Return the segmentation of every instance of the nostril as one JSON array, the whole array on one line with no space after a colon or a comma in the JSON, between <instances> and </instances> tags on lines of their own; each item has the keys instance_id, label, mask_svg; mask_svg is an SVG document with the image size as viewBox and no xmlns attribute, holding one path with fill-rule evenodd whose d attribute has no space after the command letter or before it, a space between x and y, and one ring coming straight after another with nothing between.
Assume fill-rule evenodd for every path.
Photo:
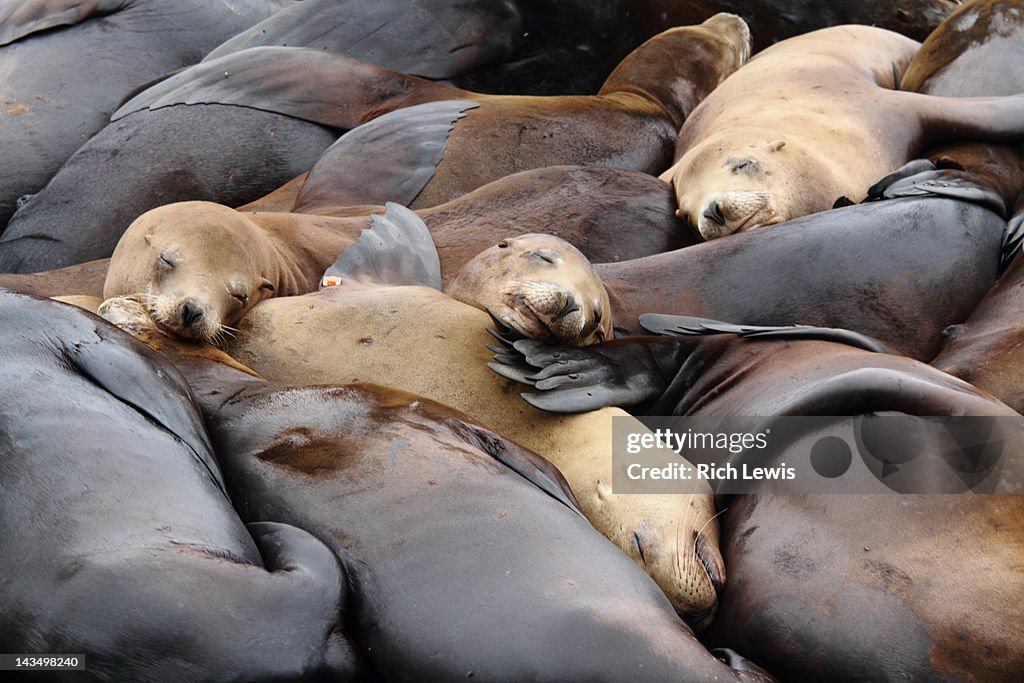
<instances>
[{"instance_id":1,"label":"nostril","mask_svg":"<svg viewBox=\"0 0 1024 683\"><path fill-rule=\"evenodd\" d=\"M712 200L705 209L702 215L707 219L721 226L725 226L725 220L720 208L719 204L716 200Z\"/></svg>"},{"instance_id":2,"label":"nostril","mask_svg":"<svg viewBox=\"0 0 1024 683\"><path fill-rule=\"evenodd\" d=\"M202 319L204 314L201 308L191 301L188 301L183 304L181 312L183 324L186 326L190 326Z\"/></svg>"},{"instance_id":3,"label":"nostril","mask_svg":"<svg viewBox=\"0 0 1024 683\"><path fill-rule=\"evenodd\" d=\"M580 310L579 304L573 296L568 296L561 310L555 315L555 319L561 319L571 314Z\"/></svg>"}]
</instances>

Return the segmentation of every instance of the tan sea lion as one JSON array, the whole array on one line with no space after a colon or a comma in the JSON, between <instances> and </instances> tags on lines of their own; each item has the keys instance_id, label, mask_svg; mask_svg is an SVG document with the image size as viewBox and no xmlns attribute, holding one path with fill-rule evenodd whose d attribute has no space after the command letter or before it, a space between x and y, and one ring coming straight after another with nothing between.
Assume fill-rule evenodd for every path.
<instances>
[{"instance_id":1,"label":"tan sea lion","mask_svg":"<svg viewBox=\"0 0 1024 683\"><path fill-rule=\"evenodd\" d=\"M406 390L461 410L494 431L542 455L563 472L589 521L648 571L683 616L698 627L710 621L725 574L716 549L717 528L706 487L695 494L635 496L615 495L610 489L613 466L611 458L613 417L631 419L618 408L570 417L546 415L523 403L510 385L486 370L489 317L483 312L427 286L410 286L408 278L395 281L391 264L406 262L409 253L360 259L364 263L385 264L378 270L357 269L359 251L351 246L342 254L337 274L345 284L298 297L280 297L261 302L239 323L235 338L226 340L225 349L240 361L271 380L293 383L333 383L370 382ZM553 265L533 256L520 267L547 272ZM591 295L578 299L585 307Z\"/></svg>"},{"instance_id":2,"label":"tan sea lion","mask_svg":"<svg viewBox=\"0 0 1024 683\"><path fill-rule=\"evenodd\" d=\"M898 78L914 55L919 44L898 34L865 26L840 26L810 33L778 43L755 56L702 102L682 127L676 150L676 163L660 177L674 184L680 213L706 240L830 209L840 196L858 202L875 180L920 154L923 149L944 141L970 139L996 141L1024 137L1024 96L1001 98L945 98L898 91Z\"/></svg>"}]
</instances>

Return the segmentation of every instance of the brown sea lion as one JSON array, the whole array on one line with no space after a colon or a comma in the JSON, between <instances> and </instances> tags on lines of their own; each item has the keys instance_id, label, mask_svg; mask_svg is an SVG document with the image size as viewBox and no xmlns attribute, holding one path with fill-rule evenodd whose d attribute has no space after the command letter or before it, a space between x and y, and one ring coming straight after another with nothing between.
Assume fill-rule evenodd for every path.
<instances>
[{"instance_id":1,"label":"brown sea lion","mask_svg":"<svg viewBox=\"0 0 1024 683\"><path fill-rule=\"evenodd\" d=\"M508 386L486 369L489 316L479 309L456 300L429 286L410 286L408 250L378 253L382 241L367 240L365 245L375 256L363 258L351 245L342 255L338 272L343 284L299 297L266 299L250 311L224 346L231 355L271 380L294 383L331 383L372 382L413 392L463 411L488 428L540 454L564 474L584 512L593 525L648 571L684 618L697 626L706 624L713 614L716 592L726 577L715 548L716 528L706 487L692 494L651 496L618 496L608 490L614 466L611 460L612 417L629 418L625 412L612 409L568 418L546 415L523 404ZM553 268L541 256L530 256L518 270L529 269L542 274ZM578 316L587 326L594 324L591 314ZM381 264L380 269L358 268L359 264ZM578 297L579 306L588 306L588 297ZM565 308L556 301L555 318ZM459 368L458 381L453 381L452 368Z\"/></svg>"},{"instance_id":2,"label":"brown sea lion","mask_svg":"<svg viewBox=\"0 0 1024 683\"><path fill-rule=\"evenodd\" d=\"M944 98L899 91L898 78L914 55L919 44L898 34L866 26L844 26L822 30L787 40L761 52L705 99L683 126L677 146L676 163L660 177L674 184L681 215L707 240L830 209L839 197L859 202L875 180L940 142L953 140L1006 141L1024 136L1024 95L1005 98Z\"/></svg>"},{"instance_id":3,"label":"brown sea lion","mask_svg":"<svg viewBox=\"0 0 1024 683\"><path fill-rule=\"evenodd\" d=\"M1000 214L969 201L924 195L847 207L794 220L769 230L748 232L680 250L615 264L597 264L596 269L608 289L618 333L640 333L639 315L649 312L741 320L758 325L806 324L847 328L875 337L922 361L932 359L942 343L941 332L948 325L964 321L995 281L1005 223Z\"/></svg>"},{"instance_id":4,"label":"brown sea lion","mask_svg":"<svg viewBox=\"0 0 1024 683\"><path fill-rule=\"evenodd\" d=\"M281 515L322 537L341 560L358 600L350 602L344 628L383 679L453 681L479 677L486 680L631 681L769 681L771 677L730 651L718 653L728 666L712 657L678 618L656 586L629 559L599 536L582 516L563 478L549 463L451 409L395 389L369 385L296 387L274 384L221 364L215 357L220 351L163 337L148 321L145 307L117 298L104 303L104 315L111 312L176 362L190 382L205 415L234 503L248 521Z\"/></svg>"},{"instance_id":5,"label":"brown sea lion","mask_svg":"<svg viewBox=\"0 0 1024 683\"><path fill-rule=\"evenodd\" d=\"M972 0L963 4L929 36L911 62L902 80L902 88L926 94L953 97L969 97L1011 95L1024 92L1024 4L1018 0ZM990 145L963 142L940 145L923 153L940 167L964 169L996 189L1009 209L1024 186L1024 148L1020 145Z\"/></svg>"},{"instance_id":6,"label":"brown sea lion","mask_svg":"<svg viewBox=\"0 0 1024 683\"><path fill-rule=\"evenodd\" d=\"M721 497L730 582L707 640L755 654L787 680L1015 680L1024 664L1024 631L1017 597L1024 588L1018 561L1024 549L1024 496L974 495L973 466L984 465L983 475L997 479L994 489L1019 493L1024 465L1020 444L1024 434L1021 417L1005 405L964 382L904 357L866 350L873 342L837 330L740 328L707 321L653 315L644 322L659 333L704 327L698 337L634 337L575 350L520 340L502 354L503 374L535 385L530 402L557 411L587 410L602 405L632 405L635 410L729 423L734 416L864 415L890 412L907 416L956 416L989 424L996 415L1007 444L994 463L980 458L976 447L939 440L942 422L913 422L936 427L914 439L901 432L897 446L882 463L847 436L841 439L848 451L862 454L846 463L849 475L866 487L873 479L879 494L802 495L786 491L786 482L749 480L744 496ZM792 431L763 455L751 450L725 458L734 466L794 467L794 488L816 466L814 448L826 433L837 439L861 420L839 416L827 432ZM714 334L731 328L743 338ZM971 619L959 616L969 604ZM768 419L778 429L784 422Z\"/></svg>"},{"instance_id":7,"label":"brown sea lion","mask_svg":"<svg viewBox=\"0 0 1024 683\"><path fill-rule=\"evenodd\" d=\"M1020 256L1020 241L1024 232L1024 200L1019 211L1011 221L1009 228L1010 241L1009 266L995 285L964 323L951 326L945 330L943 344L932 365L989 392L1018 411L1024 411L1024 327L1020 322L1022 308L1024 304L1024 260Z\"/></svg>"}]
</instances>

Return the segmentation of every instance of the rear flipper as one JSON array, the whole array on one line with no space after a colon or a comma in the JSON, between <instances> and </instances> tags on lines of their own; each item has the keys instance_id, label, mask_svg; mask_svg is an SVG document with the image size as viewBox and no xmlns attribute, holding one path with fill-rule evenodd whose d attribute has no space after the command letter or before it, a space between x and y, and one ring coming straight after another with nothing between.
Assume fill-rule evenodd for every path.
<instances>
[{"instance_id":1,"label":"rear flipper","mask_svg":"<svg viewBox=\"0 0 1024 683\"><path fill-rule=\"evenodd\" d=\"M308 48L256 47L195 65L147 89L123 105L111 118L115 121L137 111L186 104L214 104L243 106L292 117L333 128L348 130L392 110L425 102L456 98L465 94L458 89L360 61L351 57Z\"/></svg>"},{"instance_id":2,"label":"rear flipper","mask_svg":"<svg viewBox=\"0 0 1024 683\"><path fill-rule=\"evenodd\" d=\"M388 202L384 216L372 215L370 227L362 231L360 237L350 244L324 274L323 286L334 286L351 282L400 286L427 286L441 291L441 275L439 257L429 230L417 214L401 205Z\"/></svg>"},{"instance_id":3,"label":"rear flipper","mask_svg":"<svg viewBox=\"0 0 1024 683\"><path fill-rule=\"evenodd\" d=\"M967 171L952 169L939 169L928 159L918 159L910 162L882 178L869 189L865 201L875 201L907 197L945 197L973 203L986 207L1002 216L1006 216L1006 206L1001 196L992 188L982 183L981 179Z\"/></svg>"},{"instance_id":4,"label":"rear flipper","mask_svg":"<svg viewBox=\"0 0 1024 683\"><path fill-rule=\"evenodd\" d=\"M386 114L347 133L325 152L310 171L297 196L293 211L307 213L321 213L325 208L342 206L394 202L407 206L413 202L433 176L445 153L447 140L456 123L469 110L480 106L468 100L447 100L413 106Z\"/></svg>"},{"instance_id":5,"label":"rear flipper","mask_svg":"<svg viewBox=\"0 0 1024 683\"><path fill-rule=\"evenodd\" d=\"M1024 239L1024 197L1018 200L1018 209L1014 216L1010 218L1005 231L1001 251L1001 257L1000 270L1001 272L1008 268L1012 260L1017 254Z\"/></svg>"}]
</instances>

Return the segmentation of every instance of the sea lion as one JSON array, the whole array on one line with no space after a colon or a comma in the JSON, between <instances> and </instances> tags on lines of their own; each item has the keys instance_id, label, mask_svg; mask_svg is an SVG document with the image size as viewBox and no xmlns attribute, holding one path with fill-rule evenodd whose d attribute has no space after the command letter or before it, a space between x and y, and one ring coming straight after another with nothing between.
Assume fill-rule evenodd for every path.
<instances>
[{"instance_id":1,"label":"sea lion","mask_svg":"<svg viewBox=\"0 0 1024 683\"><path fill-rule=\"evenodd\" d=\"M941 350L931 363L934 367L965 380L981 389L989 392L1018 411L1024 411L1024 364L1020 359L1022 330L1019 323L1024 283L1024 261L1020 257L1019 241L1024 230L1024 200L1010 224L1009 234L1014 237L1009 266L991 290L962 324L952 325L944 331Z\"/></svg>"},{"instance_id":2,"label":"sea lion","mask_svg":"<svg viewBox=\"0 0 1024 683\"><path fill-rule=\"evenodd\" d=\"M638 315L647 312L692 315L764 325L805 324L852 329L879 339L920 360L931 360L942 343L941 332L946 326L964 321L995 281L1005 223L998 213L967 200L933 196L941 187L922 195L842 208L788 222L764 231L754 231L664 254L615 264L600 264L595 267L609 292L617 333L639 334Z\"/></svg>"},{"instance_id":3,"label":"sea lion","mask_svg":"<svg viewBox=\"0 0 1024 683\"><path fill-rule=\"evenodd\" d=\"M156 323L179 336L213 342L225 335L259 302L274 296L294 296L316 291L324 271L348 246L346 259L371 259L365 266L387 269L388 282L409 272L410 282L441 288L440 261L428 229L417 215L399 205L387 204L387 212L362 223L372 229L365 239L398 241L413 254L388 261L353 242L351 221L336 226L330 218L282 213L246 214L214 203L188 202L154 209L136 220L117 245L104 286L104 298L133 294L144 298ZM490 307L507 325L537 338L555 338L571 343L587 343L612 337L608 296L587 259L571 245L548 234L507 238L463 265L448 292L459 300L473 299L480 307ZM327 269L328 274L348 277L347 271Z\"/></svg>"},{"instance_id":4,"label":"sea lion","mask_svg":"<svg viewBox=\"0 0 1024 683\"><path fill-rule=\"evenodd\" d=\"M82 653L85 657L88 678L100 680L261 680L330 675L346 680L362 667L341 629L349 597L345 576L332 552L308 532L280 523L244 525L230 504L202 419L185 382L172 365L138 341L95 316L68 305L0 291L2 396L0 402L1 484L5 492L0 501L0 536L4 549L0 561L5 578L0 589L0 637L7 648L29 654Z\"/></svg>"},{"instance_id":5,"label":"sea lion","mask_svg":"<svg viewBox=\"0 0 1024 683\"><path fill-rule=\"evenodd\" d=\"M0 272L35 272L108 256L129 222L146 210L172 201L203 199L234 205L249 203L307 170L338 132L405 106L442 100L471 100L476 106L457 126L435 185L440 193L442 178L455 178L450 194L460 194L513 172L555 164L600 164L655 172L668 164L678 125L699 100L746 57L745 27L738 18L725 16L709 20L705 25L670 30L639 48L614 72L599 96L538 98L481 95L311 48L256 47L201 63L142 92L114 114L114 121L71 158L45 189L20 209L0 239ZM402 140L375 143L374 165L346 154L347 164L364 164L373 171L366 178L403 174L421 156L424 144L443 152L449 128L441 125L416 132L411 148ZM389 144L397 144L395 166L382 164ZM354 204L382 204L397 197L360 198ZM401 135L408 116L389 119ZM360 177L364 166L351 166L345 176ZM367 140L364 133L345 144L358 147ZM421 181L430 184L433 167ZM363 188L364 177L353 182Z\"/></svg>"},{"instance_id":6,"label":"sea lion","mask_svg":"<svg viewBox=\"0 0 1024 683\"><path fill-rule=\"evenodd\" d=\"M398 201L414 208L435 206L509 174L533 168L567 164L598 164L655 173L668 165L677 131L694 107L720 83L744 63L749 55L749 33L744 22L734 15L719 14L696 26L680 27L658 34L633 51L608 77L597 96L548 97L492 96L464 93L457 98L467 100L461 116L449 130L423 126L420 111L395 111L339 139L312 168L307 183L314 182L319 174L328 173L335 189L343 188L354 203ZM390 194L390 175L407 182L411 176L422 177L421 183L404 190L412 196ZM412 174L408 168L422 167L420 174ZM296 206L304 202L301 192Z\"/></svg>"},{"instance_id":7,"label":"sea lion","mask_svg":"<svg viewBox=\"0 0 1024 683\"><path fill-rule=\"evenodd\" d=\"M908 495L884 484L884 462L878 482L883 494L795 495L778 482L751 481L746 494L721 499L730 581L706 641L755 654L787 680L1014 680L1024 662L1017 596L1024 587L1018 564L1024 545L1024 499L1019 495ZM838 338L835 330L803 330L810 338L799 341L801 330L744 330L745 337L635 337L575 350L518 340L513 351L504 351L505 377L534 378L532 403L556 410L590 409L598 405L634 405L638 410L725 421L734 416L852 415L890 411L905 415L997 416L1017 445L1002 451L1003 482L1019 488L1024 461L1020 456L1021 418L1011 409L965 383L910 359L825 340ZM916 442L904 439L896 471L910 458L924 463L923 479L934 477L956 492L970 491L967 474L952 470L946 450L928 451L931 439L921 438L923 452L913 459ZM813 468L813 448L821 434L797 433L754 461L757 466ZM644 320L656 331L668 332L681 322L667 315ZM726 458L739 470L752 452ZM970 620L956 618L964 604L972 607ZM835 418L840 427L857 418Z\"/></svg>"},{"instance_id":8,"label":"sea lion","mask_svg":"<svg viewBox=\"0 0 1024 683\"><path fill-rule=\"evenodd\" d=\"M4 163L0 173L0 231L14 212L19 197L39 191L76 149L108 122L111 113L133 89L167 73L199 61L205 53L230 36L255 24L287 4L284 0L246 0L229 4L190 0L170 4L159 0L10 0L0 10L0 71L3 75L0 91L0 145L4 150Z\"/></svg>"},{"instance_id":9,"label":"sea lion","mask_svg":"<svg viewBox=\"0 0 1024 683\"><path fill-rule=\"evenodd\" d=\"M959 97L1012 95L1024 92L1024 57L1024 2L1013 0L973 0L962 5L929 36L911 62L902 80L903 88L926 94ZM1024 149L1019 145L987 145L964 142L943 145L927 150L924 155L941 167L965 169L997 190L1009 209L1012 205L1024 186Z\"/></svg>"},{"instance_id":10,"label":"sea lion","mask_svg":"<svg viewBox=\"0 0 1024 683\"><path fill-rule=\"evenodd\" d=\"M695 243L691 233L679 230L670 189L661 181L640 172L594 166L588 167L552 167L523 172L491 183L454 201L419 212L431 231L442 263L442 283L447 284L469 260L507 236L526 230L550 233L575 245L591 262L614 262L672 250ZM305 242L331 228L324 242L317 245L318 258L329 259L308 275L316 278L332 260L331 250L338 252L369 225L371 213L384 211L380 206L322 206L310 203L303 206L304 213L325 213L330 219L312 216L272 217L264 219L263 212L290 213L295 199L290 187L239 209L256 225L266 220L279 231L283 223L294 221L294 230ZM45 297L67 294L101 296L110 260L99 260L35 274L0 274L0 287ZM165 219L164 231L173 223L187 224L195 219L187 216L190 203L184 202L158 208L159 214L145 213L147 221L158 215ZM130 268L137 269L142 264L129 258ZM217 251L228 249L228 242L221 242ZM622 231L623 224L632 226L631 231ZM229 223L237 220L228 211ZM131 225L125 235L134 233Z\"/></svg>"},{"instance_id":11,"label":"sea lion","mask_svg":"<svg viewBox=\"0 0 1024 683\"><path fill-rule=\"evenodd\" d=\"M336 273L343 283L304 296L271 298L252 308L223 346L233 357L271 380L298 384L370 382L409 391L461 410L490 429L540 454L562 472L592 524L648 571L683 617L698 627L708 622L713 614L716 592L726 577L715 548L716 528L706 487L691 495L619 496L610 492L612 417L629 418L623 411L611 410L567 418L548 416L523 404L502 381L487 371L486 327L493 324L486 313L428 286L410 286L408 249L382 249L383 242L372 239L372 229L360 238L372 257L350 245L341 255ZM517 272L534 271L546 277L555 268L526 249ZM605 328L607 311L595 329L592 309L577 318L592 330ZM493 301L486 304L512 324L519 322ZM556 299L548 320L556 321L566 307ZM573 295L580 306L589 307L593 297ZM382 269L359 269L358 264L382 264ZM453 367L459 368L459 381L451 381ZM399 286L380 280L398 276ZM421 359L413 362L399 362L395 359Z\"/></svg>"},{"instance_id":12,"label":"sea lion","mask_svg":"<svg viewBox=\"0 0 1024 683\"><path fill-rule=\"evenodd\" d=\"M601 538L583 518L563 478L548 462L446 407L402 391L371 385L295 387L266 382L210 359L210 352L164 337L148 323L145 307L136 305L134 326L143 329L144 339L175 360L196 393L219 454L233 500L247 520L275 519L281 514L324 538L341 560L358 599L351 602L346 626L378 675L388 680L462 681L468 676L494 680L627 681L670 680L772 680L766 674L733 653L724 653L730 664L722 664L702 647L651 580L625 556ZM103 312L132 303L115 299L105 303ZM123 322L133 314L124 310L114 313Z\"/></svg>"},{"instance_id":13,"label":"sea lion","mask_svg":"<svg viewBox=\"0 0 1024 683\"><path fill-rule=\"evenodd\" d=\"M899 91L898 78L916 52L918 43L897 34L866 26L842 26L818 31L787 40L762 51L701 103L680 131L675 164L660 177L674 185L681 216L707 240L830 209L839 197L858 202L875 180L919 155L922 150L949 140L1007 141L1024 136L1024 95L1002 98L944 98Z\"/></svg>"}]
</instances>

